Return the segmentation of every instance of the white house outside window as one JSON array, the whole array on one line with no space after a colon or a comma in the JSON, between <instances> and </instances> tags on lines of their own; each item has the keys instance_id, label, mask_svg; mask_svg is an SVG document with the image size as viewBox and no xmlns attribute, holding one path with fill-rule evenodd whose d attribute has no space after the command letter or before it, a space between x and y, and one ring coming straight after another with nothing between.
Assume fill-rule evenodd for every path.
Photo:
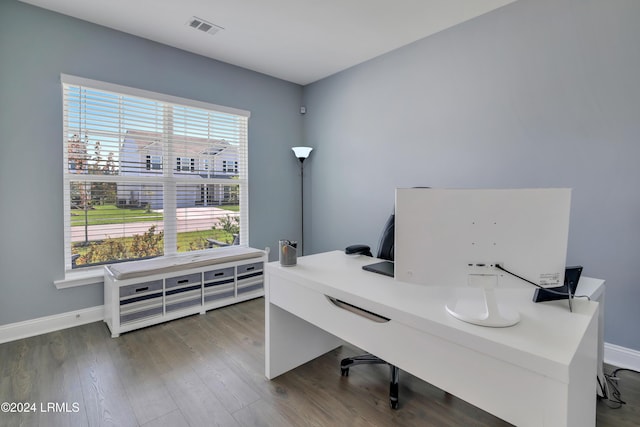
<instances>
[{"instance_id":1,"label":"white house outside window","mask_svg":"<svg viewBox=\"0 0 640 427\"><path fill-rule=\"evenodd\" d=\"M241 245L248 245L248 220L247 137L249 112L66 75L62 75L64 124L64 148L65 270L69 271L108 263L167 255L222 246L239 241ZM228 165L235 165L231 174Z\"/></svg>"}]
</instances>

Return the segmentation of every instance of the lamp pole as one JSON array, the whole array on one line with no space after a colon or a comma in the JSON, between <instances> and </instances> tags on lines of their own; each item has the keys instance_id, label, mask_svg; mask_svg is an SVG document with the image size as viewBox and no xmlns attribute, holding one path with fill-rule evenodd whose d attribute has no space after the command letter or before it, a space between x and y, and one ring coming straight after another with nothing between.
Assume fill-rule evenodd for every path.
<instances>
[{"instance_id":1,"label":"lamp pole","mask_svg":"<svg viewBox=\"0 0 640 427\"><path fill-rule=\"evenodd\" d=\"M303 147L300 146L296 147L292 147L293 152L298 159L300 163L301 187L301 232L300 251L300 255L304 255L304 177L303 173L304 167L304 160L308 158L313 148L309 147Z\"/></svg>"}]
</instances>

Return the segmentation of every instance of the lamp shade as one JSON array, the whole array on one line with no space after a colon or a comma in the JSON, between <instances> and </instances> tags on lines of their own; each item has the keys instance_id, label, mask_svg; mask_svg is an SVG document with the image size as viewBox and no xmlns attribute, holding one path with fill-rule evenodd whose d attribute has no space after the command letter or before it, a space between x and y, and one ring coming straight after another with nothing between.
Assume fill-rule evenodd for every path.
<instances>
[{"instance_id":1,"label":"lamp shade","mask_svg":"<svg viewBox=\"0 0 640 427\"><path fill-rule=\"evenodd\" d=\"M310 152L314 149L311 147L298 146L296 147L292 147L292 151L293 150L295 155L298 159L303 160L307 158L310 154Z\"/></svg>"}]
</instances>

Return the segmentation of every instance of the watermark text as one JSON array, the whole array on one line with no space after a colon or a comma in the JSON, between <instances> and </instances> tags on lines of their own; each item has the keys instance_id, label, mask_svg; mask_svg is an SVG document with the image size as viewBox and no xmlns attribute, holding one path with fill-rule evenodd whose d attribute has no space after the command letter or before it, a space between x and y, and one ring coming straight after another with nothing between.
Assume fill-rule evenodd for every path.
<instances>
[{"instance_id":1,"label":"watermark text","mask_svg":"<svg viewBox=\"0 0 640 427\"><path fill-rule=\"evenodd\" d=\"M77 402L2 402L0 405L0 412L5 413L27 413L31 412L44 413L78 413L80 410L80 404Z\"/></svg>"}]
</instances>

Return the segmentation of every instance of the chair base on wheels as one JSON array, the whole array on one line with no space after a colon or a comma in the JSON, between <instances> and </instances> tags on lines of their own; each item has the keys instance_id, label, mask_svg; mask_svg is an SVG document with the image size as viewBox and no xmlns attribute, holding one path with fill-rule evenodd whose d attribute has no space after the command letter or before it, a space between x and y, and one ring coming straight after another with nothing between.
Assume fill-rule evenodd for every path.
<instances>
[{"instance_id":1,"label":"chair base on wheels","mask_svg":"<svg viewBox=\"0 0 640 427\"><path fill-rule=\"evenodd\" d=\"M341 361L341 376L348 376L350 367L363 364L387 364L390 368L390 382L389 401L391 409L398 409L399 405L398 393L399 385L399 369L397 366L390 364L375 356L370 354L366 354L364 355L346 358Z\"/></svg>"}]
</instances>

